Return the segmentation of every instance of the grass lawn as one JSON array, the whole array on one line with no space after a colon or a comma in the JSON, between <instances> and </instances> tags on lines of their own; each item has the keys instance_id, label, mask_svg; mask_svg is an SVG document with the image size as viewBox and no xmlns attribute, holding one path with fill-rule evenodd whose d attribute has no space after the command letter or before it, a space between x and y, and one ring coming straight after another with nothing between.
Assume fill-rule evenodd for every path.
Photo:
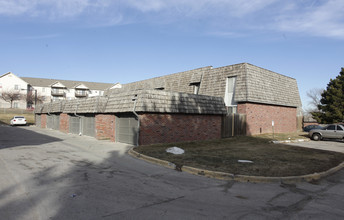
<instances>
[{"instance_id":1,"label":"grass lawn","mask_svg":"<svg viewBox=\"0 0 344 220\"><path fill-rule=\"evenodd\" d=\"M10 120L15 116L24 116L26 118L28 126L29 125L34 124L35 122L34 114L28 114L26 113L22 114L6 113L0 113L0 123L7 124L9 125L10 124Z\"/></svg>"},{"instance_id":2,"label":"grass lawn","mask_svg":"<svg viewBox=\"0 0 344 220\"><path fill-rule=\"evenodd\" d=\"M165 144L141 146L134 149L138 152L153 157L172 162L178 165L185 165L203 169L232 173L233 174L276 177L302 175L325 171L336 166L344 161L344 154L333 152L290 146L283 144L275 144L269 143L270 139L261 137L240 136L226 139L206 141L191 142L172 144ZM185 153L181 155L176 155L166 152L166 148L176 146L185 150ZM249 160L254 163L239 163L238 160Z\"/></svg>"}]
</instances>

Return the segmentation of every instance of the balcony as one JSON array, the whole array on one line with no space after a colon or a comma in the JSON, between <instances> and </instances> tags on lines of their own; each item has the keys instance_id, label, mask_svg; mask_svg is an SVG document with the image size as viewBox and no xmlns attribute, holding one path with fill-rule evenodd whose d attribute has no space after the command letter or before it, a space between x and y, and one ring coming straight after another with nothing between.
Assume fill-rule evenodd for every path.
<instances>
[{"instance_id":1,"label":"balcony","mask_svg":"<svg viewBox=\"0 0 344 220\"><path fill-rule=\"evenodd\" d=\"M88 95L87 91L82 90L80 91L76 91L75 93L75 97L79 98L83 98L88 97Z\"/></svg>"},{"instance_id":2,"label":"balcony","mask_svg":"<svg viewBox=\"0 0 344 220\"><path fill-rule=\"evenodd\" d=\"M52 96L65 96L65 92L61 90L52 90L51 93Z\"/></svg>"}]
</instances>

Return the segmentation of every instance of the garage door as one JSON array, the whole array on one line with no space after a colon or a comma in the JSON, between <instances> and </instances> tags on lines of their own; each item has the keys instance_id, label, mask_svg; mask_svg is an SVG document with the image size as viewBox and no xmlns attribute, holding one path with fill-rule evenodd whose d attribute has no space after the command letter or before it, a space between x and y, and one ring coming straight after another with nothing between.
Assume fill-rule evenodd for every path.
<instances>
[{"instance_id":1,"label":"garage door","mask_svg":"<svg viewBox=\"0 0 344 220\"><path fill-rule=\"evenodd\" d=\"M70 116L69 119L69 132L75 134L80 134L81 130L80 132L80 125L81 121L79 117L75 116Z\"/></svg>"},{"instance_id":2,"label":"garage door","mask_svg":"<svg viewBox=\"0 0 344 220\"><path fill-rule=\"evenodd\" d=\"M36 127L41 127L41 115L37 115L36 113L35 121Z\"/></svg>"},{"instance_id":3,"label":"garage door","mask_svg":"<svg viewBox=\"0 0 344 220\"><path fill-rule=\"evenodd\" d=\"M47 115L47 128L52 129L53 127L53 115Z\"/></svg>"},{"instance_id":4,"label":"garage door","mask_svg":"<svg viewBox=\"0 0 344 220\"><path fill-rule=\"evenodd\" d=\"M135 145L137 145L138 124L138 121L135 116L129 115L126 115L122 116L116 116L116 127L115 131L116 135L116 141L118 142L130 144Z\"/></svg>"},{"instance_id":5,"label":"garage door","mask_svg":"<svg viewBox=\"0 0 344 220\"><path fill-rule=\"evenodd\" d=\"M52 129L57 130L59 130L60 126L60 116L58 115L52 115L52 120L53 122Z\"/></svg>"},{"instance_id":6,"label":"garage door","mask_svg":"<svg viewBox=\"0 0 344 220\"><path fill-rule=\"evenodd\" d=\"M83 117L82 118L82 124L83 128L82 131L83 135L92 136L90 137L95 137L95 117L93 116L85 116Z\"/></svg>"}]
</instances>

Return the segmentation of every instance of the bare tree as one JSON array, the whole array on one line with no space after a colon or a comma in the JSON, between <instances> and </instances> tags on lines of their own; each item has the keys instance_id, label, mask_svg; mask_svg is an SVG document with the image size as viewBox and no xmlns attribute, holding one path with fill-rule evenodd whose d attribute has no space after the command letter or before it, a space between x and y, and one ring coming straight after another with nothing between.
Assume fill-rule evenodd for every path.
<instances>
[{"instance_id":1,"label":"bare tree","mask_svg":"<svg viewBox=\"0 0 344 220\"><path fill-rule=\"evenodd\" d=\"M19 100L21 100L21 96L19 92L20 91L16 91L10 90L12 91L6 91L2 92L1 97L4 101L9 102L11 107L9 108L13 108L13 102Z\"/></svg>"},{"instance_id":2,"label":"bare tree","mask_svg":"<svg viewBox=\"0 0 344 220\"><path fill-rule=\"evenodd\" d=\"M321 104L320 101L322 97L323 96L321 96L324 91L324 89L316 88L312 88L314 89L309 90L306 95L310 100L308 104L309 104L309 108L305 110L309 113L314 112L318 112L318 106Z\"/></svg>"},{"instance_id":3,"label":"bare tree","mask_svg":"<svg viewBox=\"0 0 344 220\"><path fill-rule=\"evenodd\" d=\"M42 104L45 99L45 97L39 94L38 95L36 91L29 91L29 92L26 97L27 106L30 107L32 107L33 105Z\"/></svg>"}]
</instances>

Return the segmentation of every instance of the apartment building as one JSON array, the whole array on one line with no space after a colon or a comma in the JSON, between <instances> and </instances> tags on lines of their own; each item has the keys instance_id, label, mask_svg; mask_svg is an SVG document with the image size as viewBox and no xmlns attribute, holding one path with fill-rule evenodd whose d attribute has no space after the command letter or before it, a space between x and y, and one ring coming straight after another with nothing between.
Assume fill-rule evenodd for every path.
<instances>
[{"instance_id":1,"label":"apartment building","mask_svg":"<svg viewBox=\"0 0 344 220\"><path fill-rule=\"evenodd\" d=\"M47 103L60 100L70 100L91 97L98 96L102 96L106 90L117 87L120 87L120 84L77 81L52 79L25 77L20 77L10 72L0 76L0 108L13 108L26 109L34 108L37 103Z\"/></svg>"}]
</instances>

